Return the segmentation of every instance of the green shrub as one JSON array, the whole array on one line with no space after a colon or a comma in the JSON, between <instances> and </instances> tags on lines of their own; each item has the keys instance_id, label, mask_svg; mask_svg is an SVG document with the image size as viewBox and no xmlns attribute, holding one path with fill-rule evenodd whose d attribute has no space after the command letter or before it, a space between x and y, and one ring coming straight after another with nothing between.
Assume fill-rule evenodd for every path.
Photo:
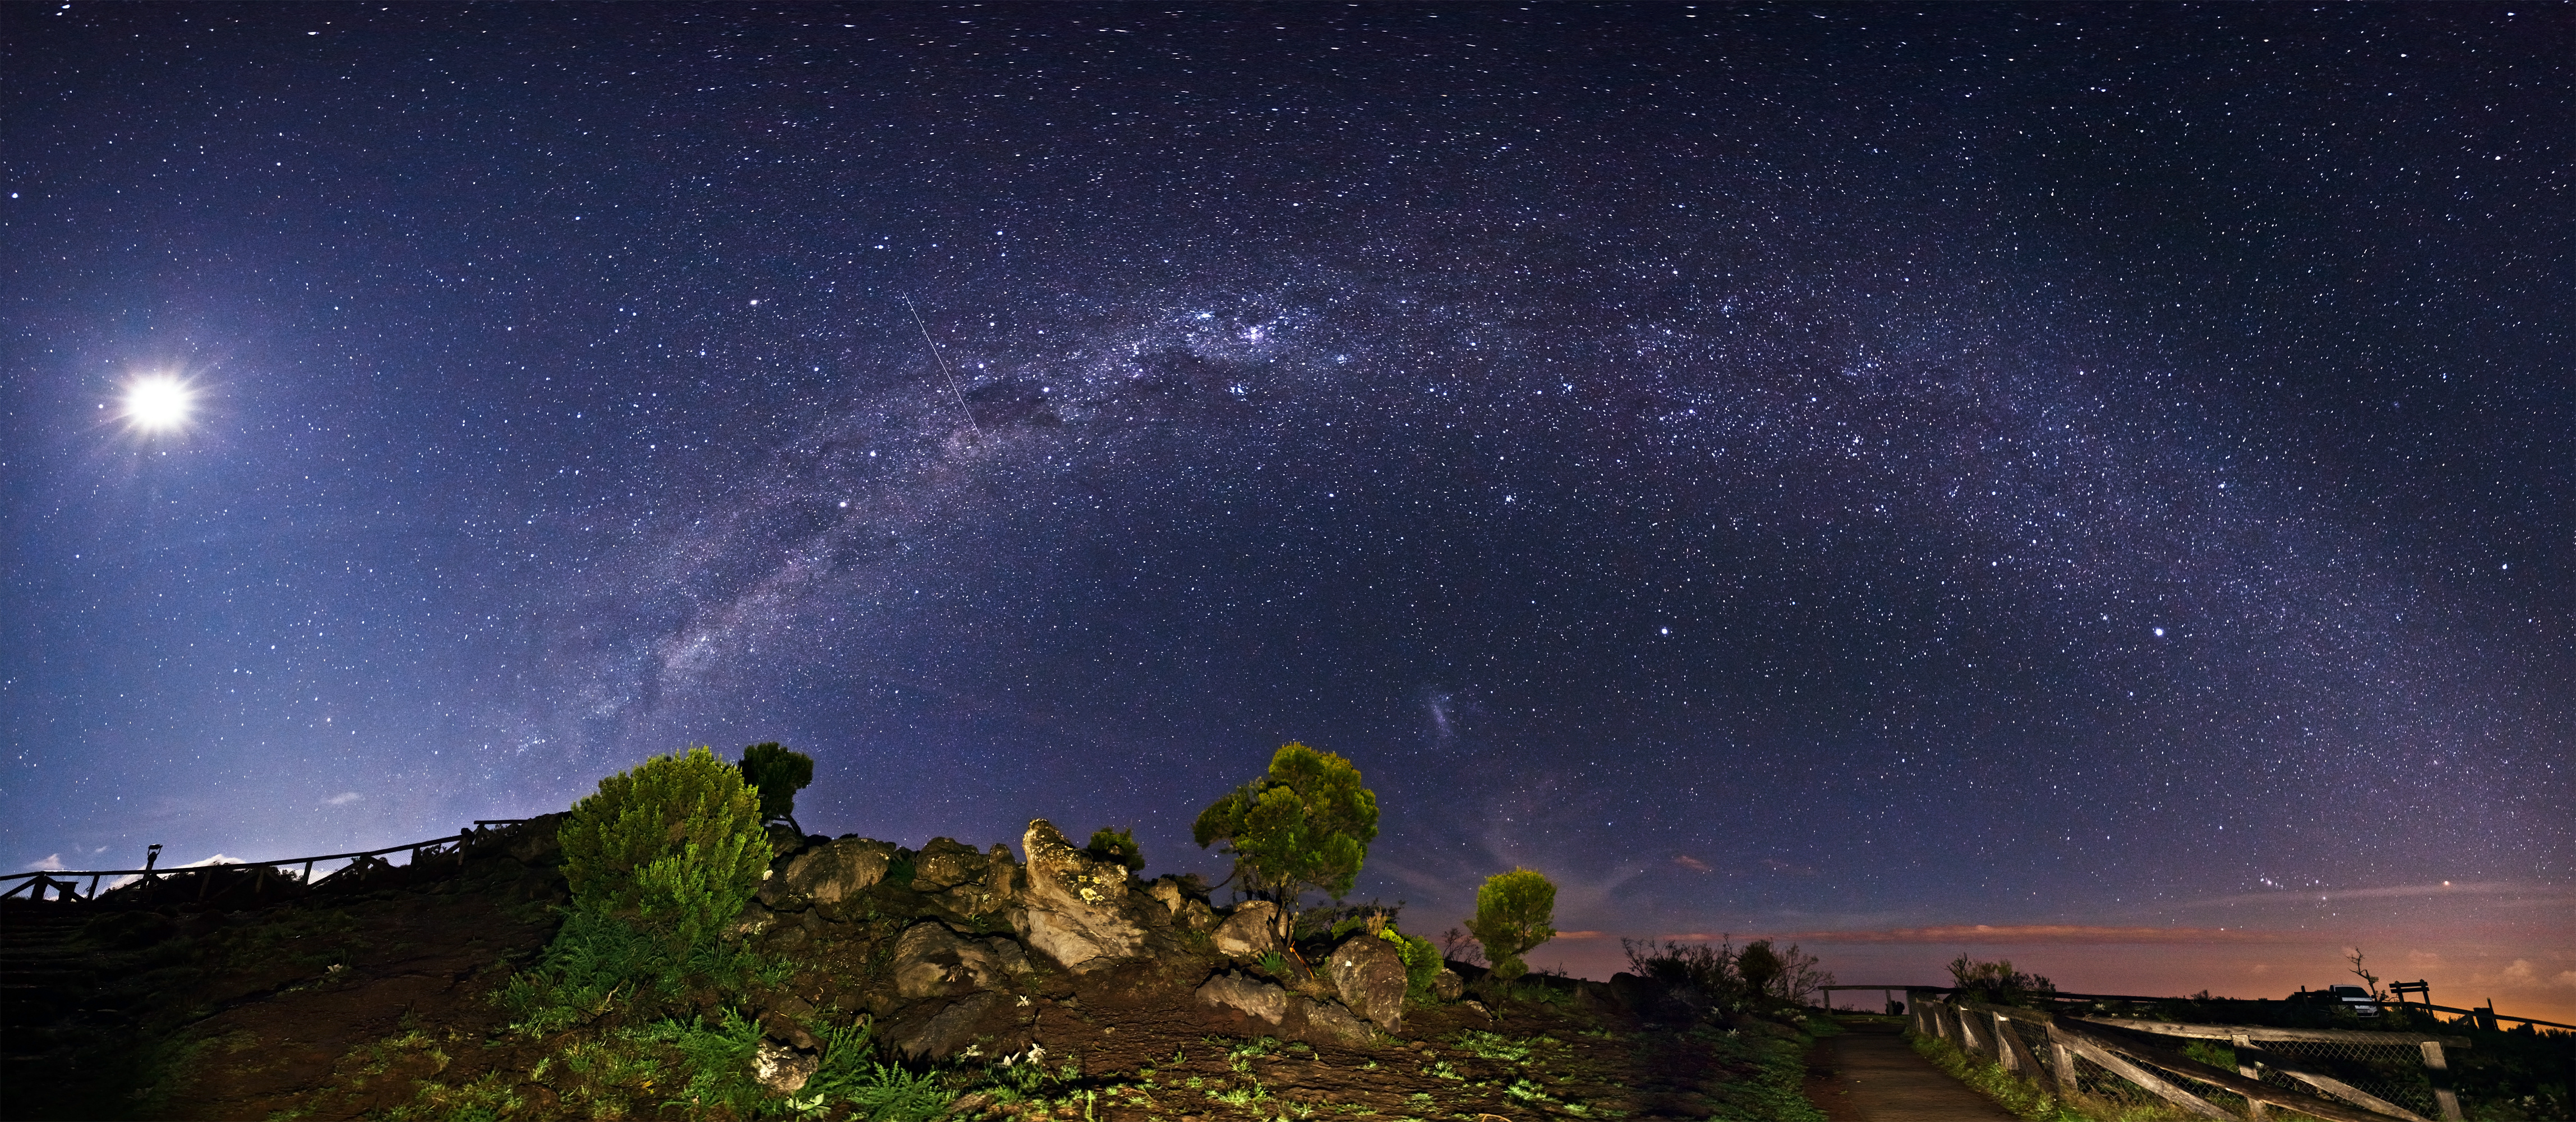
<instances>
[{"instance_id":1,"label":"green shrub","mask_svg":"<svg viewBox=\"0 0 2576 1122\"><path fill-rule=\"evenodd\" d=\"M633 769L602 780L596 793L578 802L558 834L575 908L629 919L685 948L710 938L735 918L759 885L773 854L762 828L756 796L739 772L702 746L687 753L656 757Z\"/></svg>"},{"instance_id":2,"label":"green shrub","mask_svg":"<svg viewBox=\"0 0 2576 1122\"><path fill-rule=\"evenodd\" d=\"M1131 873L1141 871L1146 863L1130 829L1114 829L1103 827L1094 831L1084 852L1095 860L1124 865Z\"/></svg>"},{"instance_id":3,"label":"green shrub","mask_svg":"<svg viewBox=\"0 0 2576 1122\"><path fill-rule=\"evenodd\" d=\"M1477 892L1477 913L1466 925L1481 945L1497 980L1509 982L1527 971L1520 955L1556 936L1551 922L1557 887L1543 874L1523 867L1489 877Z\"/></svg>"},{"instance_id":4,"label":"green shrub","mask_svg":"<svg viewBox=\"0 0 2576 1122\"><path fill-rule=\"evenodd\" d=\"M1390 927L1382 930L1379 936L1396 944L1406 969L1408 1001L1423 1003L1431 1000L1431 987L1444 964L1439 947L1428 939L1405 935Z\"/></svg>"},{"instance_id":5,"label":"green shrub","mask_svg":"<svg viewBox=\"0 0 2576 1122\"><path fill-rule=\"evenodd\" d=\"M1979 961L1962 952L1946 965L1955 986L1969 992L1955 995L1957 999L2004 1005L2030 1005L2035 998L2054 993L2056 988L2048 977L2028 973L2015 969L2009 960Z\"/></svg>"},{"instance_id":6,"label":"green shrub","mask_svg":"<svg viewBox=\"0 0 2576 1122\"><path fill-rule=\"evenodd\" d=\"M1310 887L1337 899L1348 892L1379 829L1375 793L1361 785L1361 773L1343 757L1292 742L1276 750L1266 773L1207 806L1194 823L1194 840L1203 848L1222 843L1249 891L1272 894L1281 906L1280 933L1293 933L1299 895Z\"/></svg>"},{"instance_id":7,"label":"green shrub","mask_svg":"<svg viewBox=\"0 0 2576 1122\"><path fill-rule=\"evenodd\" d=\"M774 741L747 746L738 767L746 783L757 791L761 821L784 821L801 834L802 830L793 817L795 794L812 782L814 763L809 756L786 749Z\"/></svg>"}]
</instances>

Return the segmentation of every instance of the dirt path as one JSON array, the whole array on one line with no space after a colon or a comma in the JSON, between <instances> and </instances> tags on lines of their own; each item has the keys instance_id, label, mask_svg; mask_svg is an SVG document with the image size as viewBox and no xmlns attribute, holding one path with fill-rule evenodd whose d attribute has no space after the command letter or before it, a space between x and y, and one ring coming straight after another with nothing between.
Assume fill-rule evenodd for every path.
<instances>
[{"instance_id":1,"label":"dirt path","mask_svg":"<svg viewBox=\"0 0 2576 1122\"><path fill-rule=\"evenodd\" d=\"M1957 1082L1919 1056L1902 1037L1898 1023L1855 1020L1844 1020L1846 1033L1821 1040L1808 1058L1810 1073L1805 1089L1810 1099L1834 1122L2018 1122L1992 1100Z\"/></svg>"}]
</instances>

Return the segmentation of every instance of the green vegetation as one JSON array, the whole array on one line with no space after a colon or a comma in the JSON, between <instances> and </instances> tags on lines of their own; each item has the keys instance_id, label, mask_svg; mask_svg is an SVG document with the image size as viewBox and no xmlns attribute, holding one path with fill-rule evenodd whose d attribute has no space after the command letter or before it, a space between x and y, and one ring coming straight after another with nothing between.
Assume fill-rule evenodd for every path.
<instances>
[{"instance_id":1,"label":"green vegetation","mask_svg":"<svg viewBox=\"0 0 2576 1122\"><path fill-rule=\"evenodd\" d=\"M1271 897L1281 905L1280 932L1293 933L1298 899L1309 888L1337 899L1348 892L1377 833L1379 815L1375 793L1362 785L1360 772L1343 757L1292 742L1276 750L1265 775L1232 791L1203 810L1194 824L1193 839L1203 848L1221 844L1250 892Z\"/></svg>"},{"instance_id":2,"label":"green vegetation","mask_svg":"<svg viewBox=\"0 0 2576 1122\"><path fill-rule=\"evenodd\" d=\"M1556 936L1552 924L1556 887L1544 874L1523 867L1489 877L1478 890L1476 915L1466 925L1482 947L1496 979L1507 983L1528 971L1521 955Z\"/></svg>"},{"instance_id":3,"label":"green vegetation","mask_svg":"<svg viewBox=\"0 0 2576 1122\"><path fill-rule=\"evenodd\" d=\"M597 792L575 804L559 835L575 909L626 920L664 938L673 950L683 954L712 938L737 916L762 880L774 852L761 828L757 798L740 773L702 746L682 755L661 756L601 781Z\"/></svg>"},{"instance_id":4,"label":"green vegetation","mask_svg":"<svg viewBox=\"0 0 2576 1122\"><path fill-rule=\"evenodd\" d=\"M1807 1020L1800 1028L1753 1020L1740 1029L1721 1031L1703 1028L1694 1032L1709 1043L1718 1060L1748 1070L1740 1077L1715 1089L1721 1106L1711 1116L1712 1122L1826 1122L1826 1116L1805 1097L1801 1088L1807 1073L1804 1057L1817 1036L1840 1032L1839 1027L1826 1020Z\"/></svg>"},{"instance_id":5,"label":"green vegetation","mask_svg":"<svg viewBox=\"0 0 2576 1122\"><path fill-rule=\"evenodd\" d=\"M1408 1001L1419 1004L1432 1000L1432 986L1444 964L1438 946L1425 938L1402 934L1390 926L1381 930L1380 937L1395 943L1406 968Z\"/></svg>"},{"instance_id":6,"label":"green vegetation","mask_svg":"<svg viewBox=\"0 0 2576 1122\"><path fill-rule=\"evenodd\" d=\"M1910 1033L1906 1034L1914 1049L1937 1067L2028 1122L2126 1122L2142 1122L2176 1112L2156 1107L2143 1110L2144 1117L2132 1118L2125 1112L2101 1112L2107 1104L2092 1103L2096 1109L2090 1113L2048 1092L2033 1081L2010 1072L1988 1058L1967 1053L1939 1037Z\"/></svg>"},{"instance_id":7,"label":"green vegetation","mask_svg":"<svg viewBox=\"0 0 2576 1122\"><path fill-rule=\"evenodd\" d=\"M1954 985L1967 992L1956 995L1960 999L1980 1001L1991 1004L2029 1006L2035 999L2054 993L2057 989L2048 977L2018 971L2009 960L1979 961L1962 952L1947 965Z\"/></svg>"},{"instance_id":8,"label":"green vegetation","mask_svg":"<svg viewBox=\"0 0 2576 1122\"><path fill-rule=\"evenodd\" d=\"M757 791L762 822L784 821L801 834L803 830L792 817L796 792L812 783L814 762L809 756L786 749L775 741L746 746L738 767L746 784Z\"/></svg>"},{"instance_id":9,"label":"green vegetation","mask_svg":"<svg viewBox=\"0 0 2576 1122\"><path fill-rule=\"evenodd\" d=\"M1784 950L1775 949L1770 940L1755 940L1739 950L1728 940L1714 945L1622 940L1632 973L1671 989L1696 992L1717 1008L1737 1011L1803 1008L1818 987L1834 983L1832 973L1821 970L1819 960L1794 944Z\"/></svg>"},{"instance_id":10,"label":"green vegetation","mask_svg":"<svg viewBox=\"0 0 2576 1122\"><path fill-rule=\"evenodd\" d=\"M1093 832L1084 850L1086 854L1095 860L1122 865L1132 873L1141 871L1145 865L1145 860L1131 830L1103 827Z\"/></svg>"}]
</instances>

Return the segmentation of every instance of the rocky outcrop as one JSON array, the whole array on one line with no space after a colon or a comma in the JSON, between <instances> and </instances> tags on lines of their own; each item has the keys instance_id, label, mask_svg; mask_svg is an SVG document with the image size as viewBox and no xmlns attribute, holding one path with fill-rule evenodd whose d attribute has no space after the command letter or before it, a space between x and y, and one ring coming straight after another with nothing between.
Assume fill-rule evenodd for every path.
<instances>
[{"instance_id":1,"label":"rocky outcrop","mask_svg":"<svg viewBox=\"0 0 2576 1122\"><path fill-rule=\"evenodd\" d=\"M756 1081L774 1094L789 1095L801 1090L819 1068L819 1057L802 1052L786 1044L763 1039L754 1054L752 1075Z\"/></svg>"},{"instance_id":2,"label":"rocky outcrop","mask_svg":"<svg viewBox=\"0 0 2576 1122\"><path fill-rule=\"evenodd\" d=\"M983 852L942 836L931 840L914 857L915 876L908 886L959 917L968 918L997 913L1011 902L1016 892L1018 867L1006 847L998 844Z\"/></svg>"},{"instance_id":3,"label":"rocky outcrop","mask_svg":"<svg viewBox=\"0 0 2576 1122\"><path fill-rule=\"evenodd\" d=\"M1268 952L1279 949L1276 931L1277 905L1268 901L1255 900L1239 904L1211 935L1212 946L1220 953L1238 959L1256 959Z\"/></svg>"},{"instance_id":4,"label":"rocky outcrop","mask_svg":"<svg viewBox=\"0 0 2576 1122\"><path fill-rule=\"evenodd\" d=\"M1027 883L1013 915L1014 926L1029 946L1078 974L1136 955L1144 947L1145 929L1124 913L1130 902L1130 874L1123 864L1095 860L1073 845L1050 822L1033 819L1022 841L1027 858Z\"/></svg>"},{"instance_id":5,"label":"rocky outcrop","mask_svg":"<svg viewBox=\"0 0 2576 1122\"><path fill-rule=\"evenodd\" d=\"M1341 1005L1329 1002L1312 1002L1302 1008L1309 1041L1321 1039L1354 1046L1369 1044L1375 1039L1375 1034L1367 1023Z\"/></svg>"},{"instance_id":6,"label":"rocky outcrop","mask_svg":"<svg viewBox=\"0 0 2576 1122\"><path fill-rule=\"evenodd\" d=\"M1228 972L1211 978L1195 992L1199 1004L1233 1010L1273 1025L1278 1024L1287 1013L1289 998L1287 992L1277 985L1255 981L1236 972Z\"/></svg>"},{"instance_id":7,"label":"rocky outcrop","mask_svg":"<svg viewBox=\"0 0 2576 1122\"><path fill-rule=\"evenodd\" d=\"M1442 1001L1455 1001L1464 995L1465 981L1456 971L1444 965L1431 981L1431 991L1434 997Z\"/></svg>"},{"instance_id":8,"label":"rocky outcrop","mask_svg":"<svg viewBox=\"0 0 2576 1122\"><path fill-rule=\"evenodd\" d=\"M936 1061L948 1059L974 1042L977 1037L1008 1026L1008 1013L1012 1003L1004 994L980 991L945 1004L927 1002L906 1013L888 1029L883 1039L900 1055L912 1061Z\"/></svg>"},{"instance_id":9,"label":"rocky outcrop","mask_svg":"<svg viewBox=\"0 0 2576 1122\"><path fill-rule=\"evenodd\" d=\"M757 899L774 910L799 910L812 905L836 912L844 902L853 902L882 880L897 851L891 843L853 837L846 837L800 851L762 884Z\"/></svg>"},{"instance_id":10,"label":"rocky outcrop","mask_svg":"<svg viewBox=\"0 0 2576 1122\"><path fill-rule=\"evenodd\" d=\"M1388 940L1374 935L1360 934L1347 939L1327 958L1324 972L1345 1006L1389 1032L1397 1031L1402 1017L1408 980L1402 956Z\"/></svg>"},{"instance_id":11,"label":"rocky outcrop","mask_svg":"<svg viewBox=\"0 0 2576 1122\"><path fill-rule=\"evenodd\" d=\"M890 970L898 997L909 1000L1004 989L1013 973L1027 973L1028 967L1016 944L1000 937L973 943L962 938L938 921L927 921L908 927L897 942Z\"/></svg>"},{"instance_id":12,"label":"rocky outcrop","mask_svg":"<svg viewBox=\"0 0 2576 1122\"><path fill-rule=\"evenodd\" d=\"M809 839L795 828L783 823L770 823L764 829L771 846L774 859L790 857L812 844L819 844L827 840L819 837Z\"/></svg>"}]
</instances>

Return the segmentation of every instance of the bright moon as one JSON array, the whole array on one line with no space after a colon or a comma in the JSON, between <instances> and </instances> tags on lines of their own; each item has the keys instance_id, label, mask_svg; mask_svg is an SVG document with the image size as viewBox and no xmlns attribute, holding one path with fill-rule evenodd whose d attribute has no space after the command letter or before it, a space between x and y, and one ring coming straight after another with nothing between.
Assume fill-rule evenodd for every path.
<instances>
[{"instance_id":1,"label":"bright moon","mask_svg":"<svg viewBox=\"0 0 2576 1122\"><path fill-rule=\"evenodd\" d=\"M185 382L166 376L152 376L138 379L128 385L124 401L124 418L138 430L156 432L174 430L186 422L194 396Z\"/></svg>"}]
</instances>

